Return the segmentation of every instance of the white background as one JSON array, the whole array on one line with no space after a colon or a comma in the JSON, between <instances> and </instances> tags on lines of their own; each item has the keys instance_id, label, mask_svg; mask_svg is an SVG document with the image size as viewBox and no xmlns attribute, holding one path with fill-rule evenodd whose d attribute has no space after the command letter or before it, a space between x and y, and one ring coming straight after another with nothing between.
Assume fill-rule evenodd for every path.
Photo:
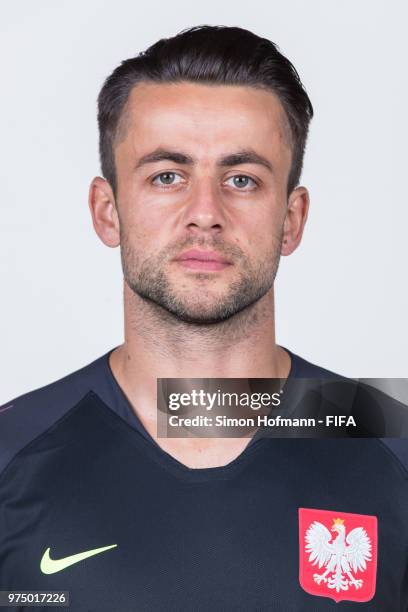
<instances>
[{"instance_id":1,"label":"white background","mask_svg":"<svg viewBox=\"0 0 408 612\"><path fill-rule=\"evenodd\" d=\"M201 2L174 0L170 2L98 1L3 1L0 12L1 110L1 230L0 404L22 393L48 383L84 365L123 341L122 282L119 251L106 248L94 234L87 206L88 184L99 171L97 148L96 99L104 78L121 62L161 38L173 35L184 28L205 23L242 26L274 41L296 66L315 108L302 181L311 192L311 210L302 246L291 257L282 259L277 282L277 341L301 356L344 375L359 377L407 377L407 210L406 179L407 153L407 17L405 1L344 0Z\"/></svg>"}]
</instances>

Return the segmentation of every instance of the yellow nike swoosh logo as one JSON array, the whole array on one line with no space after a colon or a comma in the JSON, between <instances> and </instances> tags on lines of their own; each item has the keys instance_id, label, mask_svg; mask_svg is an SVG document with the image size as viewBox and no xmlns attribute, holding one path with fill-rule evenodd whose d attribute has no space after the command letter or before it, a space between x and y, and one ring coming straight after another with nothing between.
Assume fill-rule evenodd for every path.
<instances>
[{"instance_id":1,"label":"yellow nike swoosh logo","mask_svg":"<svg viewBox=\"0 0 408 612\"><path fill-rule=\"evenodd\" d=\"M117 544L112 545L90 550L59 559L50 559L50 548L47 548L42 557L40 564L41 571L45 574L52 574L61 571L70 566L90 557L101 553L117 546Z\"/></svg>"}]
</instances>

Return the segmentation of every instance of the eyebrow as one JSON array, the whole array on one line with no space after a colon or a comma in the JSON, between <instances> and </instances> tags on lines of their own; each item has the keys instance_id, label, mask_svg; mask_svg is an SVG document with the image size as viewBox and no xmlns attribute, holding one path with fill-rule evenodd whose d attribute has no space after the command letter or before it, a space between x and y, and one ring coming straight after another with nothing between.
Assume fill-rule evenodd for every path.
<instances>
[{"instance_id":1,"label":"eyebrow","mask_svg":"<svg viewBox=\"0 0 408 612\"><path fill-rule=\"evenodd\" d=\"M257 164L266 167L269 171L273 173L273 168L271 163L264 157L258 154L253 149L247 149L220 157L217 161L217 166L222 167L228 167L243 164ZM159 148L154 151L143 156L137 162L135 170L147 164L162 161L171 161L177 164L184 165L193 165L197 162L193 157L181 152Z\"/></svg>"}]
</instances>

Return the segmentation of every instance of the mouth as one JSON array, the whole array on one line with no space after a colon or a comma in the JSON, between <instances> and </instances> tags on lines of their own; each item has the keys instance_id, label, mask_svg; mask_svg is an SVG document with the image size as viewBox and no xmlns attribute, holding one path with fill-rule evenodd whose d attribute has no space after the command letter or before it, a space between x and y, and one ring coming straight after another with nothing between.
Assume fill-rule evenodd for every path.
<instances>
[{"instance_id":1,"label":"mouth","mask_svg":"<svg viewBox=\"0 0 408 612\"><path fill-rule=\"evenodd\" d=\"M175 259L176 262L186 268L198 270L213 271L221 270L233 264L223 256L214 251L203 251L192 249L183 253Z\"/></svg>"}]
</instances>

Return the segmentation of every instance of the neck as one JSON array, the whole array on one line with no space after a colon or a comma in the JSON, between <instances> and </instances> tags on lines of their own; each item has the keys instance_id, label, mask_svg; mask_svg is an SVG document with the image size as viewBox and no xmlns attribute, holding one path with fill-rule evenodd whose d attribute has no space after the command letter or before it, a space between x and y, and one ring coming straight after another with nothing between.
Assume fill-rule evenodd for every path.
<instances>
[{"instance_id":1,"label":"neck","mask_svg":"<svg viewBox=\"0 0 408 612\"><path fill-rule=\"evenodd\" d=\"M156 439L157 378L287 378L290 368L290 357L275 341L274 316L274 297L272 289L256 303L224 322L210 325L196 325L180 321L160 307L135 295L124 283L125 342L110 355L110 364L114 375L146 429ZM193 447L200 447L201 451L207 440L160 440L160 445L168 450L176 445L183 446L189 445L190 457ZM249 440L235 439L226 440L219 438L206 443L213 448L222 445L230 448L233 457L238 445L246 445ZM218 448L216 464L222 462ZM198 467L192 458L190 464ZM178 458L185 458L182 452ZM174 449L171 454L178 456Z\"/></svg>"},{"instance_id":2,"label":"neck","mask_svg":"<svg viewBox=\"0 0 408 612\"><path fill-rule=\"evenodd\" d=\"M135 378L180 377L241 377L245 378L258 377L286 377L289 367L289 356L275 343L274 299L273 290L269 291L260 301L222 323L206 325L197 325L181 321L160 307L137 296L125 284L124 293L125 343L115 351L116 364L130 380Z\"/></svg>"}]
</instances>

